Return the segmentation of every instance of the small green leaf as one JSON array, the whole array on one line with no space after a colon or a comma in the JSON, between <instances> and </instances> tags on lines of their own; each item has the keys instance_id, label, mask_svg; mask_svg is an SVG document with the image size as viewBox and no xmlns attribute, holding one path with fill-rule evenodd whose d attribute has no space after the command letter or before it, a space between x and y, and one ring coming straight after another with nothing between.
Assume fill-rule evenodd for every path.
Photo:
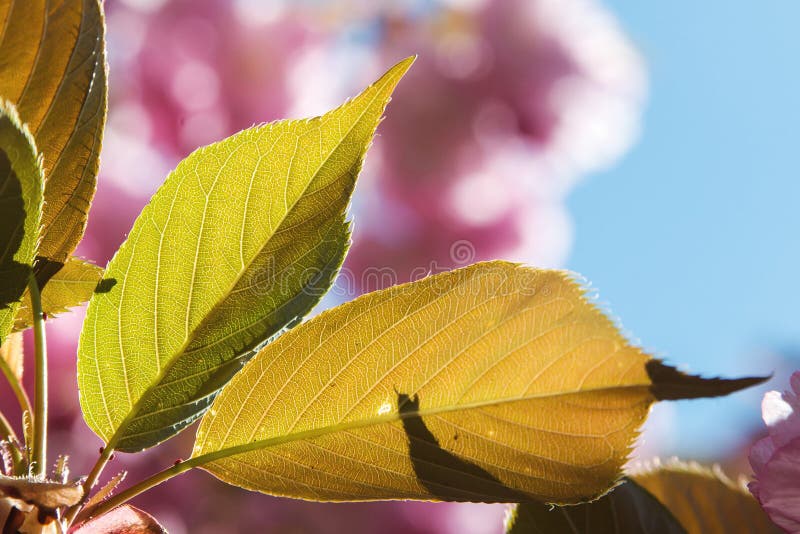
<instances>
[{"instance_id":1,"label":"small green leaf","mask_svg":"<svg viewBox=\"0 0 800 534\"><path fill-rule=\"evenodd\" d=\"M219 390L252 354L252 349L289 324L308 313L330 286L347 250L350 230L344 214L366 151L391 93L414 59L410 58L398 64L356 98L324 116L307 120L278 122L251 128L213 145L199 149L178 165L136 221L127 239L108 266L104 279L117 282L105 293L96 293L90 302L80 341L78 367L81 404L86 421L113 449L136 452L175 435L205 410Z\"/></svg>"},{"instance_id":2,"label":"small green leaf","mask_svg":"<svg viewBox=\"0 0 800 534\"><path fill-rule=\"evenodd\" d=\"M487 262L373 293L324 313L286 333L260 351L220 394L199 426L192 461L230 484L277 495L320 500L430 499L464 501L579 503L605 493L620 477L639 428L656 398L649 369L652 358L627 342L611 321L586 298L584 291L566 272L529 268L504 262Z\"/></svg>"},{"instance_id":3,"label":"small green leaf","mask_svg":"<svg viewBox=\"0 0 800 534\"><path fill-rule=\"evenodd\" d=\"M59 455L54 466L53 471L53 479L63 484L66 484L69 478L69 457L65 455Z\"/></svg>"},{"instance_id":4,"label":"small green leaf","mask_svg":"<svg viewBox=\"0 0 800 534\"><path fill-rule=\"evenodd\" d=\"M103 12L100 0L30 0L20 1L0 0L0 96L15 104L24 123L28 125L43 156L46 181L42 236L38 256L63 264L80 241L85 228L87 214L95 191L101 142L106 116L107 93Z\"/></svg>"},{"instance_id":5,"label":"small green leaf","mask_svg":"<svg viewBox=\"0 0 800 534\"><path fill-rule=\"evenodd\" d=\"M725 476L719 468L706 468L694 463L672 461L663 466L657 464L653 467L636 471L630 477L655 497L680 521L689 534L778 534L782 531L771 522L768 516L746 488L743 482L736 483Z\"/></svg>"},{"instance_id":6,"label":"small green leaf","mask_svg":"<svg viewBox=\"0 0 800 534\"><path fill-rule=\"evenodd\" d=\"M23 126L13 105L0 99L0 345L4 342L12 328L15 315L28 282L36 254L42 213L43 191L44 185L41 162L34 141L27 128Z\"/></svg>"},{"instance_id":7,"label":"small green leaf","mask_svg":"<svg viewBox=\"0 0 800 534\"><path fill-rule=\"evenodd\" d=\"M654 497L630 479L626 481L598 500L573 506L554 506L538 503L526 503L513 505L506 519L506 534L547 534L562 533L587 534L686 534L685 530L673 515Z\"/></svg>"},{"instance_id":8,"label":"small green leaf","mask_svg":"<svg viewBox=\"0 0 800 534\"><path fill-rule=\"evenodd\" d=\"M121 471L115 475L99 490L94 493L86 502L83 509L84 512L101 503L110 497L118 486L127 476L127 471Z\"/></svg>"},{"instance_id":9,"label":"small green leaf","mask_svg":"<svg viewBox=\"0 0 800 534\"><path fill-rule=\"evenodd\" d=\"M22 414L22 422L23 434L26 446L26 455L29 455L30 451L28 444L34 444L33 433L33 424L32 415L30 411L26 410Z\"/></svg>"},{"instance_id":10,"label":"small green leaf","mask_svg":"<svg viewBox=\"0 0 800 534\"><path fill-rule=\"evenodd\" d=\"M87 261L71 256L64 265L48 282L41 294L43 312L50 318L64 312L89 300L103 277L103 269ZM32 326L33 319L29 293L26 289L19 309L15 318L14 331L20 331Z\"/></svg>"}]
</instances>

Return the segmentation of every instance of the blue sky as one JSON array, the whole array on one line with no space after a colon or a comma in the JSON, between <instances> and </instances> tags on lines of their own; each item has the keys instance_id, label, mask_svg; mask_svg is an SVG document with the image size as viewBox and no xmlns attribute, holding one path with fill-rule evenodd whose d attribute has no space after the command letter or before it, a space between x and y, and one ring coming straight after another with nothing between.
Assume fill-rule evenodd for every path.
<instances>
[{"instance_id":1,"label":"blue sky","mask_svg":"<svg viewBox=\"0 0 800 534\"><path fill-rule=\"evenodd\" d=\"M713 457L758 422L760 395L765 389L782 389L788 385L788 368L779 368L769 352L800 348L800 289L795 279L800 271L800 134L800 31L800 3L791 0L758 2L613 0L607 2L643 54L649 68L650 92L641 139L622 161L609 171L590 177L568 199L577 237L568 267L585 275L631 334L648 349L694 372L730 375L777 372L774 379L761 391L715 400L680 403L673 414L681 434L664 446L664 453ZM667 417L657 409L655 417Z\"/></svg>"}]
</instances>

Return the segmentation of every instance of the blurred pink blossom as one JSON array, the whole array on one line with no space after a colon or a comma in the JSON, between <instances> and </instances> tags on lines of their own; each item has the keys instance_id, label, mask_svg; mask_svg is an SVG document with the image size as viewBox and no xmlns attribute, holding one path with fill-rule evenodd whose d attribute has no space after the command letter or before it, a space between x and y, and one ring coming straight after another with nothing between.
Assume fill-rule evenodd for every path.
<instances>
[{"instance_id":1,"label":"blurred pink blossom","mask_svg":"<svg viewBox=\"0 0 800 534\"><path fill-rule=\"evenodd\" d=\"M756 479L748 485L750 490L776 525L791 533L800 533L800 372L795 372L790 379L791 390L783 393L772 391L765 394L762 404L762 415L770 434L756 443L751 449L749 458Z\"/></svg>"},{"instance_id":2,"label":"blurred pink blossom","mask_svg":"<svg viewBox=\"0 0 800 534\"><path fill-rule=\"evenodd\" d=\"M493 2L457 2L421 20L399 13L383 12L385 34L379 50L382 63L416 52L420 58L396 92L388 117L380 131L379 155L363 183L353 248L346 265L356 272L383 266L397 270L399 281L405 281L422 265L433 271L462 266L467 262L453 254L453 244L467 240L473 248L468 261L503 258L556 268L564 263L571 244L571 221L563 201L575 183L585 174L611 165L635 140L646 83L641 60L611 16L594 1L500 0Z\"/></svg>"}]
</instances>

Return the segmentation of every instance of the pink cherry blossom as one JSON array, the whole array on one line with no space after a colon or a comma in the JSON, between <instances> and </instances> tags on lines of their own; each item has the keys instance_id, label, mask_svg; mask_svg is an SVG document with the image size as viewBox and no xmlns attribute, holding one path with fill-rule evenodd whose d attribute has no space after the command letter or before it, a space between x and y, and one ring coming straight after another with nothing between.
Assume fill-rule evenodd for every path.
<instances>
[{"instance_id":1,"label":"pink cherry blossom","mask_svg":"<svg viewBox=\"0 0 800 534\"><path fill-rule=\"evenodd\" d=\"M749 484L749 488L773 521L787 532L796 533L800 532L800 372L795 372L790 379L791 390L783 393L772 391L765 394L762 404L762 416L769 430L769 435L756 443L751 449L749 459L755 475L754 481Z\"/></svg>"}]
</instances>

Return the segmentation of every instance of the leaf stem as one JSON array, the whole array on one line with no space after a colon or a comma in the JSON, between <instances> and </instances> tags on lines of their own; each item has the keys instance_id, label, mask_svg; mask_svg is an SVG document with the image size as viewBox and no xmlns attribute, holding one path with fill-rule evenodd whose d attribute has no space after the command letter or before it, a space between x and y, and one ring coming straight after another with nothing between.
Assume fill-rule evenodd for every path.
<instances>
[{"instance_id":1,"label":"leaf stem","mask_svg":"<svg viewBox=\"0 0 800 534\"><path fill-rule=\"evenodd\" d=\"M106 445L101 451L98 459L82 485L83 491L83 495L80 501L66 512L64 517L67 525L72 523L80 511L84 503L89 499L91 491L105 467L111 458L114 448Z\"/></svg>"},{"instance_id":2,"label":"leaf stem","mask_svg":"<svg viewBox=\"0 0 800 534\"><path fill-rule=\"evenodd\" d=\"M16 440L18 441L15 433L11 425L8 420L2 412L0 412L0 439L7 440Z\"/></svg>"},{"instance_id":3,"label":"leaf stem","mask_svg":"<svg viewBox=\"0 0 800 534\"><path fill-rule=\"evenodd\" d=\"M314 431L304 431L290 435L288 441L285 436L246 443L210 452L181 461L145 479L94 507L86 509L80 518L82 522L106 513L144 492L166 481L191 469L219 460L257 449L268 443L273 445L308 436L316 435ZM72 513L76 506L66 516L68 526L75 518L78 512ZM410 414L400 414L400 418L415 416Z\"/></svg>"},{"instance_id":4,"label":"leaf stem","mask_svg":"<svg viewBox=\"0 0 800 534\"><path fill-rule=\"evenodd\" d=\"M16 397L22 412L33 413L28 395L27 394L17 377L8 365L6 361L0 358L0 370L5 376L12 390ZM32 444L25 444L29 446Z\"/></svg>"},{"instance_id":5,"label":"leaf stem","mask_svg":"<svg viewBox=\"0 0 800 534\"><path fill-rule=\"evenodd\" d=\"M193 458L180 462L147 478L92 508L85 511L85 514L81 514L81 520L85 521L104 514L121 505L142 493L172 478L204 463L208 461L204 456ZM75 517L68 517L69 522Z\"/></svg>"},{"instance_id":6,"label":"leaf stem","mask_svg":"<svg viewBox=\"0 0 800 534\"><path fill-rule=\"evenodd\" d=\"M29 288L32 307L35 353L35 363L34 370L35 374L34 395L32 465L33 475L44 475L46 465L48 390L47 385L48 381L47 352L44 322L44 318L42 310L40 290L34 274L29 275Z\"/></svg>"}]
</instances>

